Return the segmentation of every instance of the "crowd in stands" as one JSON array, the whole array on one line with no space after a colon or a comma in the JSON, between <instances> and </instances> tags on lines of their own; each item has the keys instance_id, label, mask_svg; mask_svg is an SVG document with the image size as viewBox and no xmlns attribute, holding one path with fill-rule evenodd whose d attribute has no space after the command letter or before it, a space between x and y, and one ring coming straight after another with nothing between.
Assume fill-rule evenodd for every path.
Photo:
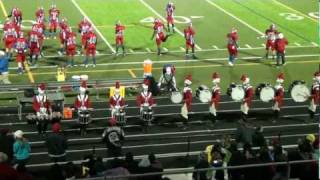
<instances>
[{"instance_id":1,"label":"crowd in stands","mask_svg":"<svg viewBox=\"0 0 320 180\"><path fill-rule=\"evenodd\" d=\"M318 180L319 138L312 134L307 135L306 137L298 140L297 147L292 150L288 151L283 147L280 136L270 140L265 138L263 134L263 128L257 127L253 127L245 123L240 124L235 134L235 140L232 140L230 136L226 135L218 141L208 146L199 156L197 161L194 165L195 170L204 168L217 167L224 167L265 163L278 162L284 162L298 160L313 160L315 161L301 164L290 165L290 172L287 165L272 165L261 167L254 167L237 169L200 171L193 172L193 180L285 180L288 176L302 180ZM114 158L104 163L102 157L96 157L95 153L84 156L83 163L79 164L64 161L68 160L66 152L68 145L65 137L61 132L61 125L57 123L52 125L52 132L46 136L46 145L48 149L48 155L52 160L52 162L65 162L63 164L55 163L49 168L47 178L52 180L61 179L72 179L93 177L112 176L136 174L142 174L156 172L163 172L164 168L162 164L153 153L139 160L134 159L133 153L127 152L124 158ZM11 180L17 179L25 180L34 179L26 167L32 150L30 144L22 131L18 130L13 133L8 129L1 129L0 138L0 179ZM159 175L139 177L130 178L134 180L157 180L166 179Z\"/></svg>"}]
</instances>

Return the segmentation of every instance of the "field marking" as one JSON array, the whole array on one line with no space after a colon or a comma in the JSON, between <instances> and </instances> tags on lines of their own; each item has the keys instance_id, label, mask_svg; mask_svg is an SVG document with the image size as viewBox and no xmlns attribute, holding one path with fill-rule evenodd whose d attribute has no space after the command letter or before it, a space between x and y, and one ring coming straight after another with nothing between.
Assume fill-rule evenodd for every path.
<instances>
[{"instance_id":1,"label":"field marking","mask_svg":"<svg viewBox=\"0 0 320 180\"><path fill-rule=\"evenodd\" d=\"M281 6L297 13L303 16L304 17L309 19L313 21L314 22L318 23L319 22L315 19L299 11L284 4L276 0L273 0L273 2Z\"/></svg>"},{"instance_id":2,"label":"field marking","mask_svg":"<svg viewBox=\"0 0 320 180\"><path fill-rule=\"evenodd\" d=\"M141 3L151 11L163 21L166 22L166 19L154 9L147 3L143 0L140 0ZM177 33L181 35L183 37L184 37L184 33L183 33L176 27L175 29ZM195 46L197 49L201 49L196 43Z\"/></svg>"},{"instance_id":3,"label":"field marking","mask_svg":"<svg viewBox=\"0 0 320 180\"><path fill-rule=\"evenodd\" d=\"M295 45L300 47L302 45L296 42L294 43Z\"/></svg>"},{"instance_id":4,"label":"field marking","mask_svg":"<svg viewBox=\"0 0 320 180\"><path fill-rule=\"evenodd\" d=\"M94 24L93 22L80 7L75 0L70 0L79 11L82 15L82 16L86 17L88 21L92 24L92 26L94 29L105 43L110 49L114 54L115 52L115 50L107 40L102 34L99 30Z\"/></svg>"},{"instance_id":5,"label":"field marking","mask_svg":"<svg viewBox=\"0 0 320 180\"><path fill-rule=\"evenodd\" d=\"M150 48L146 48L146 51L149 53L153 52L151 51Z\"/></svg>"},{"instance_id":6,"label":"field marking","mask_svg":"<svg viewBox=\"0 0 320 180\"><path fill-rule=\"evenodd\" d=\"M235 19L241 23L257 33L262 36L265 35L264 33L252 26L246 22L242 20L236 16L226 10L210 0L206 0L207 2L221 11Z\"/></svg>"},{"instance_id":7,"label":"field marking","mask_svg":"<svg viewBox=\"0 0 320 180\"><path fill-rule=\"evenodd\" d=\"M27 62L24 62L24 65L27 72L28 78L31 83L35 83L35 82L32 72L31 73L30 68ZM3 0L0 0L0 5L3 13L5 17L8 17L8 14L6 10L3 2L1 1Z\"/></svg>"},{"instance_id":8,"label":"field marking","mask_svg":"<svg viewBox=\"0 0 320 180\"><path fill-rule=\"evenodd\" d=\"M263 43L261 44L264 49L265 47L267 46Z\"/></svg>"},{"instance_id":9,"label":"field marking","mask_svg":"<svg viewBox=\"0 0 320 180\"><path fill-rule=\"evenodd\" d=\"M134 53L133 49L130 48L130 49L127 50L131 53Z\"/></svg>"},{"instance_id":10,"label":"field marking","mask_svg":"<svg viewBox=\"0 0 320 180\"><path fill-rule=\"evenodd\" d=\"M314 42L313 42L311 42L312 45L316 47L320 46L316 43Z\"/></svg>"},{"instance_id":11,"label":"field marking","mask_svg":"<svg viewBox=\"0 0 320 180\"><path fill-rule=\"evenodd\" d=\"M128 71L127 67L126 69L105 69L90 71L92 70L84 70L68 71L69 74L82 73L96 73L101 72L99 73L106 72L117 72ZM226 62L225 64L201 65L191 66L193 65L185 66L176 66L177 69L198 68L203 68L220 67L224 67L228 66ZM288 64L300 64L319 63L320 61L320 60L309 60L305 61L290 61L286 63ZM219 61L223 60L227 62L228 58L214 58L212 59L204 59L190 60L190 62L198 62L199 60L206 61ZM180 62L184 63L186 59L180 60L160 61L155 62L157 63L175 63ZM263 65L260 63L241 63L239 64L234 65L236 66L252 66ZM287 56L287 58L308 57L320 56L320 54L316 54L318 55L302 55L292 56L294 57ZM255 57L248 57L240 58L240 60L253 60L262 59L262 57L257 56ZM37 73L33 73L36 75L54 75L57 73L55 72L41 72ZM128 63L117 63L122 65L127 64L141 64L141 62L132 62ZM105 64L97 64L97 66L114 65L116 65L116 63L109 63ZM143 69L143 68L131 68L131 70L140 71L144 70ZM156 70L160 70L164 67L155 67L152 69ZM10 76L20 76L17 74L10 74ZM269 63L270 66L274 63Z\"/></svg>"},{"instance_id":12,"label":"field marking","mask_svg":"<svg viewBox=\"0 0 320 180\"><path fill-rule=\"evenodd\" d=\"M186 51L184 47L180 47L180 50L184 52Z\"/></svg>"},{"instance_id":13,"label":"field marking","mask_svg":"<svg viewBox=\"0 0 320 180\"><path fill-rule=\"evenodd\" d=\"M315 48L319 46L316 43L309 46L300 46L302 47L294 46L287 46L287 49L300 48ZM227 51L227 48L217 49L213 49L214 48L210 49L206 49L198 50L198 52L203 52L220 51ZM134 55L153 54L157 52L155 52L136 51L132 53L127 53L129 56L129 54ZM266 48L264 47L266 46L262 44L262 47L243 48L239 48L239 50L258 50ZM180 50L175 50L169 51L172 53L184 53L185 51L186 50L182 51L180 47ZM100 53L100 54L96 56L112 56L115 54L105 53ZM49 56L45 56L45 58L57 58L60 56L52 55L47 55ZM75 57L79 56L83 56L81 55L75 55Z\"/></svg>"},{"instance_id":14,"label":"field marking","mask_svg":"<svg viewBox=\"0 0 320 180\"><path fill-rule=\"evenodd\" d=\"M219 49L217 46L213 45L212 47L215 49Z\"/></svg>"},{"instance_id":15,"label":"field marking","mask_svg":"<svg viewBox=\"0 0 320 180\"><path fill-rule=\"evenodd\" d=\"M245 44L246 47L250 49L252 49L252 48L249 44Z\"/></svg>"},{"instance_id":16,"label":"field marking","mask_svg":"<svg viewBox=\"0 0 320 180\"><path fill-rule=\"evenodd\" d=\"M166 48L164 47L163 47L162 49L166 52L170 51Z\"/></svg>"},{"instance_id":17,"label":"field marking","mask_svg":"<svg viewBox=\"0 0 320 180\"><path fill-rule=\"evenodd\" d=\"M132 78L137 78L137 77L133 71L132 69L128 69L128 71Z\"/></svg>"}]
</instances>

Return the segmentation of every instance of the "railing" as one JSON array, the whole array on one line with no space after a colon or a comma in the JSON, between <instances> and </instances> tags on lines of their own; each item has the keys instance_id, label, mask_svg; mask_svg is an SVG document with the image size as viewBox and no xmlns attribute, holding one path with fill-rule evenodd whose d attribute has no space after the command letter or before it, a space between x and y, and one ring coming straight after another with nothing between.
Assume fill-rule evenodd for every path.
<instances>
[{"instance_id":1,"label":"railing","mask_svg":"<svg viewBox=\"0 0 320 180\"><path fill-rule=\"evenodd\" d=\"M252 164L236 166L231 166L214 168L214 167L209 168L197 169L189 169L191 168L186 169L174 170L170 170L163 172L152 173L138 174L125 175L117 176L104 176L104 177L86 178L81 180L118 180L122 178L147 177L145 176L170 175L185 174L192 173L196 172L198 177L196 178L199 179L201 178L199 176L200 172L204 172L216 170L221 170L228 169L226 170L238 169L251 168L262 167L271 166L286 165L287 167L287 176L286 180L290 178L291 166L289 165L297 164L314 163L318 162L319 164L319 160L298 160L296 161L278 162L266 163Z\"/></svg>"}]
</instances>

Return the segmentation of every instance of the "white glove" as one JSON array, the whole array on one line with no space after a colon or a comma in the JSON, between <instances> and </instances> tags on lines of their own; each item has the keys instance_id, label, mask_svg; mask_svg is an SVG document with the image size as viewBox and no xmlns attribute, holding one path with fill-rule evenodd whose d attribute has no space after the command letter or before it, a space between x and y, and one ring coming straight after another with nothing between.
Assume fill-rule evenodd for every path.
<instances>
[{"instance_id":1,"label":"white glove","mask_svg":"<svg viewBox=\"0 0 320 180\"><path fill-rule=\"evenodd\" d=\"M157 85L159 88L161 85L160 81Z\"/></svg>"},{"instance_id":2,"label":"white glove","mask_svg":"<svg viewBox=\"0 0 320 180\"><path fill-rule=\"evenodd\" d=\"M36 115L39 119L40 116L40 112L36 112Z\"/></svg>"}]
</instances>

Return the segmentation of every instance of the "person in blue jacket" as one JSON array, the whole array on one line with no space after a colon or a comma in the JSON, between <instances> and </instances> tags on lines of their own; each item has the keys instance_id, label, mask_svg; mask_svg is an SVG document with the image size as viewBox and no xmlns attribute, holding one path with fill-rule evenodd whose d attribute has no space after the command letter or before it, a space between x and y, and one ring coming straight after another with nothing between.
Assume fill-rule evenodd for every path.
<instances>
[{"instance_id":1,"label":"person in blue jacket","mask_svg":"<svg viewBox=\"0 0 320 180\"><path fill-rule=\"evenodd\" d=\"M9 60L9 56L6 56L5 52L4 51L0 51L0 75L1 73L0 77L0 81L4 84L11 84L11 82L9 80L9 72L8 68L9 64L8 62Z\"/></svg>"}]
</instances>

